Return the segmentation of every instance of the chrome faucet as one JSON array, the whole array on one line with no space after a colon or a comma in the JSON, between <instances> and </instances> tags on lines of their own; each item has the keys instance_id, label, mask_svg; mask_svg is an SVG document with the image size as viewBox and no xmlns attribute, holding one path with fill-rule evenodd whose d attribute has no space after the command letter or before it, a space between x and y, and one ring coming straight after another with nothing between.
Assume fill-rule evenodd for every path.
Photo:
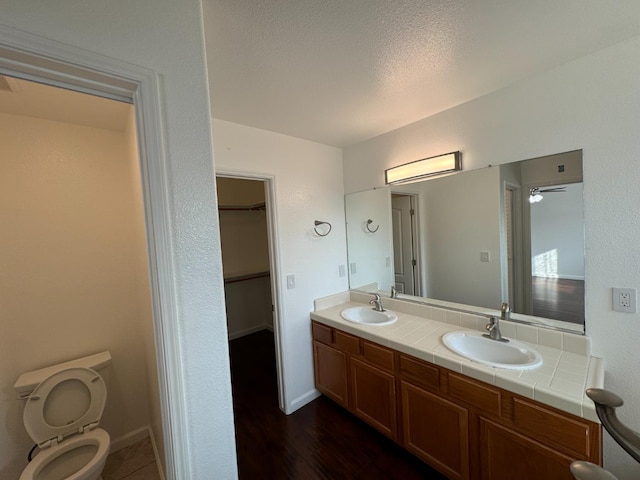
<instances>
[{"instance_id":1,"label":"chrome faucet","mask_svg":"<svg viewBox=\"0 0 640 480\"><path fill-rule=\"evenodd\" d=\"M374 298L369 301L369 304L374 305L373 310L380 312L382 312L386 310L383 308L381 298L379 294L374 294Z\"/></svg>"},{"instance_id":2,"label":"chrome faucet","mask_svg":"<svg viewBox=\"0 0 640 480\"><path fill-rule=\"evenodd\" d=\"M489 316L489 323L485 327L489 334L483 334L483 336L489 338L493 340L504 342L508 342L509 340L502 337L499 325L499 321L497 317ZM510 311L508 303L504 302L501 306L501 313L500 320L510 320Z\"/></svg>"},{"instance_id":3,"label":"chrome faucet","mask_svg":"<svg viewBox=\"0 0 640 480\"><path fill-rule=\"evenodd\" d=\"M396 287L392 285L391 287L390 298L397 298L398 294Z\"/></svg>"},{"instance_id":4,"label":"chrome faucet","mask_svg":"<svg viewBox=\"0 0 640 480\"><path fill-rule=\"evenodd\" d=\"M511 312L508 303L504 302L501 307L501 320L510 320L510 314Z\"/></svg>"},{"instance_id":5,"label":"chrome faucet","mask_svg":"<svg viewBox=\"0 0 640 480\"><path fill-rule=\"evenodd\" d=\"M493 340L504 342L508 342L508 339L503 338L500 331L499 324L499 318L491 316L489 318L489 322L485 327L489 334L483 334L484 337L489 338Z\"/></svg>"}]
</instances>

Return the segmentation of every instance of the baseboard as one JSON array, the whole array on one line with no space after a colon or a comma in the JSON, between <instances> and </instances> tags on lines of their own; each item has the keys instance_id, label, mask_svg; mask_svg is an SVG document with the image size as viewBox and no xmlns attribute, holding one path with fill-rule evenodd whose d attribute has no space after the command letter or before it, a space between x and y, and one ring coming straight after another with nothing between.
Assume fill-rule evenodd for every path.
<instances>
[{"instance_id":1,"label":"baseboard","mask_svg":"<svg viewBox=\"0 0 640 480\"><path fill-rule=\"evenodd\" d=\"M160 457L156 442L155 441L155 437L151 428L152 427L148 427L148 432L149 436L152 446L156 463L156 465L160 479L161 480L165 480L166 478L164 473L163 464Z\"/></svg>"},{"instance_id":2,"label":"baseboard","mask_svg":"<svg viewBox=\"0 0 640 480\"><path fill-rule=\"evenodd\" d=\"M144 426L137 429L127 433L119 437L115 438L111 440L111 444L110 453L112 453L127 447L144 439L150 436L150 429L148 426Z\"/></svg>"},{"instance_id":3,"label":"baseboard","mask_svg":"<svg viewBox=\"0 0 640 480\"><path fill-rule=\"evenodd\" d=\"M268 330L273 331L273 327L265 324L261 324L253 327L232 333L229 333L228 338L230 340L232 340L248 335L267 329Z\"/></svg>"},{"instance_id":4,"label":"baseboard","mask_svg":"<svg viewBox=\"0 0 640 480\"><path fill-rule=\"evenodd\" d=\"M318 390L314 389L302 395L291 401L286 407L285 414L288 415L292 413L306 405L320 396L321 394Z\"/></svg>"},{"instance_id":5,"label":"baseboard","mask_svg":"<svg viewBox=\"0 0 640 480\"><path fill-rule=\"evenodd\" d=\"M584 281L584 276L568 275L532 275L532 277L539 278L559 279L572 280Z\"/></svg>"}]
</instances>

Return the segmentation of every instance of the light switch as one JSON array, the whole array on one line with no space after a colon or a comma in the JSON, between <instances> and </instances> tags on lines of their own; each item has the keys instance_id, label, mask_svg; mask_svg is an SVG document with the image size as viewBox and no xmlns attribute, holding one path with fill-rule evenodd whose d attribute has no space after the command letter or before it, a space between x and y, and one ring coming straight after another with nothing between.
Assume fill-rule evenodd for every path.
<instances>
[{"instance_id":1,"label":"light switch","mask_svg":"<svg viewBox=\"0 0 640 480\"><path fill-rule=\"evenodd\" d=\"M339 277L344 277L346 274L346 267L344 264L340 264L339 267Z\"/></svg>"},{"instance_id":2,"label":"light switch","mask_svg":"<svg viewBox=\"0 0 640 480\"><path fill-rule=\"evenodd\" d=\"M356 274L357 270L355 261L354 263L353 261L351 264L350 262L350 274L352 275Z\"/></svg>"},{"instance_id":3,"label":"light switch","mask_svg":"<svg viewBox=\"0 0 640 480\"><path fill-rule=\"evenodd\" d=\"M490 260L490 252L486 251L482 251L481 254L481 262L489 262Z\"/></svg>"},{"instance_id":4,"label":"light switch","mask_svg":"<svg viewBox=\"0 0 640 480\"><path fill-rule=\"evenodd\" d=\"M287 275L286 279L287 281L287 289L294 289L295 287L295 275L290 274L292 275Z\"/></svg>"}]
</instances>

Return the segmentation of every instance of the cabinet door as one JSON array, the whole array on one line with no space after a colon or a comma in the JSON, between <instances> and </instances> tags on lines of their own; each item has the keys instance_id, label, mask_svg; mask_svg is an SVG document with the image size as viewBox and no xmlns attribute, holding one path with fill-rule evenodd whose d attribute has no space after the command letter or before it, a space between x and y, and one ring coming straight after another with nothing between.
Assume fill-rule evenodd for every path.
<instances>
[{"instance_id":1,"label":"cabinet door","mask_svg":"<svg viewBox=\"0 0 640 480\"><path fill-rule=\"evenodd\" d=\"M401 386L403 425L403 443L405 448L447 476L452 479L469 479L469 447L468 410L412 384L402 381Z\"/></svg>"},{"instance_id":2,"label":"cabinet door","mask_svg":"<svg viewBox=\"0 0 640 480\"><path fill-rule=\"evenodd\" d=\"M358 359L351 357L352 403L353 412L376 429L395 440L397 436L397 420L395 378L394 376Z\"/></svg>"},{"instance_id":3,"label":"cabinet door","mask_svg":"<svg viewBox=\"0 0 640 480\"><path fill-rule=\"evenodd\" d=\"M570 472L569 467L573 459L537 442L484 418L480 418L480 454L481 478L488 480L539 480L543 479L564 480L572 480L573 476Z\"/></svg>"},{"instance_id":4,"label":"cabinet door","mask_svg":"<svg viewBox=\"0 0 640 480\"><path fill-rule=\"evenodd\" d=\"M314 345L315 381L316 388L321 392L342 406L348 408L348 384L347 355L343 352L316 341Z\"/></svg>"}]
</instances>

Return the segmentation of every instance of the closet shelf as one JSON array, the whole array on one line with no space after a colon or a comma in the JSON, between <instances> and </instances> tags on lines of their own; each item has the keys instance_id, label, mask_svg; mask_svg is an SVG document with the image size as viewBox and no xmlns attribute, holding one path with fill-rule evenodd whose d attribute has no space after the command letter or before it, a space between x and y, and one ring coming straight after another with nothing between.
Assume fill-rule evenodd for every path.
<instances>
[{"instance_id":1,"label":"closet shelf","mask_svg":"<svg viewBox=\"0 0 640 480\"><path fill-rule=\"evenodd\" d=\"M221 211L262 211L266 210L266 204L263 202L258 204L248 205L219 205L218 208Z\"/></svg>"},{"instance_id":2,"label":"closet shelf","mask_svg":"<svg viewBox=\"0 0 640 480\"><path fill-rule=\"evenodd\" d=\"M258 272L241 275L232 276L224 278L224 283L227 284L233 283L250 280L260 278L267 277L271 276L269 271L264 271L262 272Z\"/></svg>"}]
</instances>

